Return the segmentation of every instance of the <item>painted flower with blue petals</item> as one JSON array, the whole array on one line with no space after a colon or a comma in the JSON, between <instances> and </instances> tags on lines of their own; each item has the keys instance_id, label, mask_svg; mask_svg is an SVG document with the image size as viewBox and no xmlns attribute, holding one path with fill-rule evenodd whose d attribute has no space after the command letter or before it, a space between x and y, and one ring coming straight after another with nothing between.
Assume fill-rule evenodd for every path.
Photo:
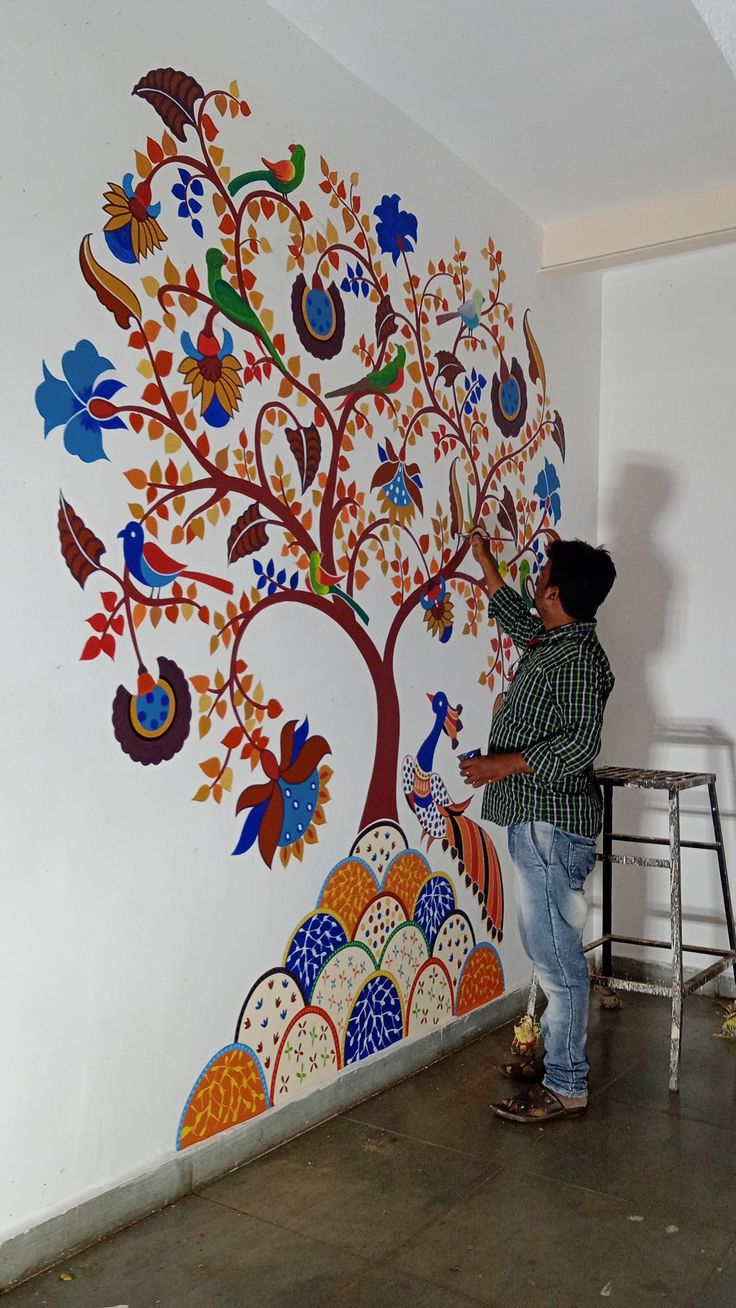
<instances>
[{"instance_id":1,"label":"painted flower with blue petals","mask_svg":"<svg viewBox=\"0 0 736 1308\"><path fill-rule=\"evenodd\" d=\"M126 173L121 186L111 182L104 198L108 202L102 207L110 216L104 228L104 238L109 249L118 260L129 264L137 263L151 253L159 249L167 238L157 221L161 208L160 203L151 204L152 195L149 183L145 179L133 187L133 173Z\"/></svg>"},{"instance_id":2,"label":"painted flower with blue petals","mask_svg":"<svg viewBox=\"0 0 736 1308\"><path fill-rule=\"evenodd\" d=\"M210 426L221 427L227 425L239 407L242 385L241 366L233 354L233 338L228 330L224 328L222 343L206 328L199 335L195 346L188 331L181 333L181 342L187 356L180 365L178 371L182 374L195 397L201 397L201 416Z\"/></svg>"},{"instance_id":3,"label":"painted flower with blue petals","mask_svg":"<svg viewBox=\"0 0 736 1308\"><path fill-rule=\"evenodd\" d=\"M194 232L200 237L204 236L202 222L197 215L201 212L202 207L201 198L204 192L203 184L200 178L192 175L187 169L178 168L179 176L181 180L172 187L172 196L179 201L178 208L178 216L190 220Z\"/></svg>"},{"instance_id":4,"label":"painted flower with blue petals","mask_svg":"<svg viewBox=\"0 0 736 1308\"><path fill-rule=\"evenodd\" d=\"M386 254L390 254L395 265L398 261L399 256L403 251L413 252L418 236L418 222L416 216L399 208L400 202L399 196L395 194L390 196L384 195L382 202L373 210L374 214L379 220L376 227L376 235L381 251Z\"/></svg>"},{"instance_id":5,"label":"painted flower with blue petals","mask_svg":"<svg viewBox=\"0 0 736 1308\"><path fill-rule=\"evenodd\" d=\"M102 431L126 427L125 423L118 415L111 398L124 386L122 382L109 378L98 381L102 373L109 371L114 365L100 354L89 340L82 340L62 357L63 380L55 377L43 362L44 379L35 392L35 403L44 421L44 437L60 425L64 427L64 446L69 453L88 463L107 458L102 441Z\"/></svg>"},{"instance_id":6,"label":"painted flower with blue petals","mask_svg":"<svg viewBox=\"0 0 736 1308\"><path fill-rule=\"evenodd\" d=\"M561 514L561 503L559 494L557 493L560 488L560 482L555 466L545 459L544 469L540 473L534 487L534 493L538 496L541 506L550 512L555 524L559 521Z\"/></svg>"}]
</instances>

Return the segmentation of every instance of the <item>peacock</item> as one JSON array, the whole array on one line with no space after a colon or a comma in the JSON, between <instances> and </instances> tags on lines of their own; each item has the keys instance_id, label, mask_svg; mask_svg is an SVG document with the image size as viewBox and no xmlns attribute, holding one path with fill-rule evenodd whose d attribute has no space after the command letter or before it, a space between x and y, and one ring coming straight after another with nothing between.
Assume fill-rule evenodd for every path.
<instances>
[{"instance_id":1,"label":"peacock","mask_svg":"<svg viewBox=\"0 0 736 1308\"><path fill-rule=\"evenodd\" d=\"M473 796L459 803L453 801L441 777L432 771L436 747L443 732L449 737L453 749L457 748L459 732L462 728L461 716L462 706L452 707L443 691L427 695L436 721L419 749L416 758L407 754L402 763L402 788L408 804L416 816L429 845L440 839L443 849L458 859L458 870L465 875L467 886L473 886L492 937L502 938L504 894L500 864L494 845L487 833L465 813Z\"/></svg>"}]
</instances>

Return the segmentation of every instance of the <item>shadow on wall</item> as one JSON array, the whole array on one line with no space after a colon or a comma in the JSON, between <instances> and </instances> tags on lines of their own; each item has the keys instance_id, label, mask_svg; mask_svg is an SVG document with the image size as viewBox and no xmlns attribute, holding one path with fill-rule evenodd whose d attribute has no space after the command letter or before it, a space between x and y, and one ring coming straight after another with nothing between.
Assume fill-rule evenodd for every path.
<instances>
[{"instance_id":1,"label":"shadow on wall","mask_svg":"<svg viewBox=\"0 0 736 1308\"><path fill-rule=\"evenodd\" d=\"M611 552L617 571L617 582L600 612L599 633L617 680L606 714L601 764L642 768L659 766L659 720L657 686L657 664L660 653L668 647L671 633L671 601L675 579L674 570L658 542L660 522L674 510L675 486L673 474L664 462L630 459L621 462L616 478L601 507L602 522L609 524L604 543ZM649 897L649 876L643 869L621 868L614 877L614 927L636 935L643 935ZM614 829L634 834L646 830L645 819L652 800L642 792L617 789L614 795ZM661 898L651 881L655 899Z\"/></svg>"}]
</instances>

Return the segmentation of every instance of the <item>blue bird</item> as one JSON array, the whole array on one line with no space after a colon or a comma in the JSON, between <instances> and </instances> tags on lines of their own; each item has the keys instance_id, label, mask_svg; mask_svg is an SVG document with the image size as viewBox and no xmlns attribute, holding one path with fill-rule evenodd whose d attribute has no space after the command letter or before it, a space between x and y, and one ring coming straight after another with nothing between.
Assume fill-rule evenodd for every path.
<instances>
[{"instance_id":1,"label":"blue bird","mask_svg":"<svg viewBox=\"0 0 736 1308\"><path fill-rule=\"evenodd\" d=\"M469 299L463 302L456 311L440 314L436 320L438 324L443 324L458 317L471 336L474 330L480 325L483 300L482 291L474 290Z\"/></svg>"},{"instance_id":2,"label":"blue bird","mask_svg":"<svg viewBox=\"0 0 736 1308\"><path fill-rule=\"evenodd\" d=\"M117 536L122 539L125 563L129 572L140 584L151 588L152 593L171 584L180 577L199 582L228 594L232 594L234 589L232 582L208 574L188 570L169 556L153 541L145 540L143 528L139 522L131 520Z\"/></svg>"}]
</instances>

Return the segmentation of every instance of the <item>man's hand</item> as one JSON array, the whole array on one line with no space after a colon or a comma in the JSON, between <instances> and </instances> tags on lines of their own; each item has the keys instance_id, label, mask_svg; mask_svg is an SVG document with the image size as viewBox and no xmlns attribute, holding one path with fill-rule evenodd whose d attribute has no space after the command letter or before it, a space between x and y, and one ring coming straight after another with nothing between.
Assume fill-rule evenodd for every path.
<instances>
[{"instance_id":1,"label":"man's hand","mask_svg":"<svg viewBox=\"0 0 736 1308\"><path fill-rule=\"evenodd\" d=\"M504 582L497 565L491 553L488 534L483 528L477 527L470 534L471 548L474 560L479 564L482 570L488 593L492 595L503 586Z\"/></svg>"},{"instance_id":2,"label":"man's hand","mask_svg":"<svg viewBox=\"0 0 736 1308\"><path fill-rule=\"evenodd\" d=\"M461 760L459 765L461 774L466 783L476 788L501 781L507 777L519 773L531 774L533 770L528 764L521 753L501 753L480 756Z\"/></svg>"}]
</instances>

